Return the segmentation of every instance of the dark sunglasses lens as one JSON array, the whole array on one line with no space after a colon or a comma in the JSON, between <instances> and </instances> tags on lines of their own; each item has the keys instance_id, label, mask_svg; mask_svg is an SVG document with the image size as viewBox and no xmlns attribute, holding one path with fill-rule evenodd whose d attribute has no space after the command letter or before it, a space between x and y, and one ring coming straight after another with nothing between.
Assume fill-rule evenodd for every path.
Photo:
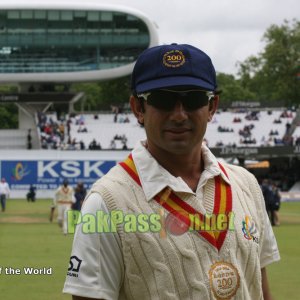
<instances>
[{"instance_id":1,"label":"dark sunglasses lens","mask_svg":"<svg viewBox=\"0 0 300 300\"><path fill-rule=\"evenodd\" d=\"M190 91L192 92L188 92L186 97L185 98L182 102L184 107L187 111L190 111L198 109L207 105L208 103L208 97L206 94L206 92L200 91Z\"/></svg>"},{"instance_id":2,"label":"dark sunglasses lens","mask_svg":"<svg viewBox=\"0 0 300 300\"><path fill-rule=\"evenodd\" d=\"M147 100L148 104L160 110L169 111L173 110L178 100L180 100L183 106L186 111L192 111L200 108L208 104L208 97L205 92L201 91L178 92L174 92L157 90L158 91L152 91Z\"/></svg>"},{"instance_id":3,"label":"dark sunglasses lens","mask_svg":"<svg viewBox=\"0 0 300 300\"><path fill-rule=\"evenodd\" d=\"M148 104L153 106L158 109L168 111L172 110L175 107L177 100L176 94L175 96L174 93L166 91L153 91L148 98L147 103L148 101Z\"/></svg>"}]
</instances>

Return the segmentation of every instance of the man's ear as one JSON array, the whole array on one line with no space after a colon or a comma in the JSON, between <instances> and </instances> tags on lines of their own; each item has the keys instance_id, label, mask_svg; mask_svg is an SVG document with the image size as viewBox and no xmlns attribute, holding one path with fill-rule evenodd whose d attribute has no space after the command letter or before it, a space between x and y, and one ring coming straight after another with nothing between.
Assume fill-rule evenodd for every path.
<instances>
[{"instance_id":1,"label":"man's ear","mask_svg":"<svg viewBox=\"0 0 300 300\"><path fill-rule=\"evenodd\" d=\"M213 99L209 102L209 114L208 121L210 122L212 119L218 107L219 101L219 95L215 95Z\"/></svg>"},{"instance_id":2,"label":"man's ear","mask_svg":"<svg viewBox=\"0 0 300 300\"><path fill-rule=\"evenodd\" d=\"M137 119L138 123L142 125L144 124L144 108L140 100L138 99L132 95L131 94L130 101L130 106L133 113Z\"/></svg>"}]
</instances>

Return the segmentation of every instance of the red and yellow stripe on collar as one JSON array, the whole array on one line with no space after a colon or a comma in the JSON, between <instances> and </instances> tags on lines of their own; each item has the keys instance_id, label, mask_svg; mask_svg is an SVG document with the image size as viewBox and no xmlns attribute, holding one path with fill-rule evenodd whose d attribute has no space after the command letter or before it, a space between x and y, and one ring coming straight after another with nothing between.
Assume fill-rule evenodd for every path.
<instances>
[{"instance_id":1,"label":"red and yellow stripe on collar","mask_svg":"<svg viewBox=\"0 0 300 300\"><path fill-rule=\"evenodd\" d=\"M155 196L154 200L175 216L179 220L197 232L212 245L219 250L220 250L226 237L228 228L219 232L214 226L213 227L211 222L217 219L208 218L196 210L191 206L177 196L171 189L167 187ZM230 185L223 180L221 176L217 176L214 178L215 182L215 190L213 216L224 215L228 215L232 209L232 194ZM141 186L141 184L131 153L124 162L119 163L138 185ZM228 176L223 166L219 162L219 165L223 173L228 177Z\"/></svg>"}]
</instances>

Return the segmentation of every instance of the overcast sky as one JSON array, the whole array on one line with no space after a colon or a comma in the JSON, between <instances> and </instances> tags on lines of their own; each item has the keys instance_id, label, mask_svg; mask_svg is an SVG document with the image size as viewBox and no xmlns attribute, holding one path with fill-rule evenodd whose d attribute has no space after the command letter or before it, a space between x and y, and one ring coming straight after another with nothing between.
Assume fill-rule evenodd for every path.
<instances>
[{"instance_id":1,"label":"overcast sky","mask_svg":"<svg viewBox=\"0 0 300 300\"><path fill-rule=\"evenodd\" d=\"M93 0L101 3L120 4L140 10L157 24L160 43L188 43L196 46L207 52L212 59L217 71L234 74L237 72L236 61L243 61L251 55L255 55L264 48L262 37L267 28L272 24L282 25L284 19L291 20L294 18L300 19L300 0L253 0L249 1L243 0L106 0Z\"/></svg>"}]
</instances>

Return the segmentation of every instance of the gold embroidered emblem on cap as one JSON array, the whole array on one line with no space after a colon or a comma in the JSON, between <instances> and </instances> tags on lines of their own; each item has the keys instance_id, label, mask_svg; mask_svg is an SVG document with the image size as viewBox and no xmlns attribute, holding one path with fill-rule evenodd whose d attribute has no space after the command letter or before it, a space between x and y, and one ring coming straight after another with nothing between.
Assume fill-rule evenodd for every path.
<instances>
[{"instance_id":1,"label":"gold embroidered emblem on cap","mask_svg":"<svg viewBox=\"0 0 300 300\"><path fill-rule=\"evenodd\" d=\"M178 67L182 66L185 62L185 57L181 50L173 50L165 53L163 57L163 64L167 67L175 68Z\"/></svg>"},{"instance_id":2,"label":"gold embroidered emblem on cap","mask_svg":"<svg viewBox=\"0 0 300 300\"><path fill-rule=\"evenodd\" d=\"M230 300L236 293L240 285L240 277L238 271L235 266L230 263L226 262L215 262L211 267L209 271L210 286L216 299L219 300Z\"/></svg>"}]
</instances>

